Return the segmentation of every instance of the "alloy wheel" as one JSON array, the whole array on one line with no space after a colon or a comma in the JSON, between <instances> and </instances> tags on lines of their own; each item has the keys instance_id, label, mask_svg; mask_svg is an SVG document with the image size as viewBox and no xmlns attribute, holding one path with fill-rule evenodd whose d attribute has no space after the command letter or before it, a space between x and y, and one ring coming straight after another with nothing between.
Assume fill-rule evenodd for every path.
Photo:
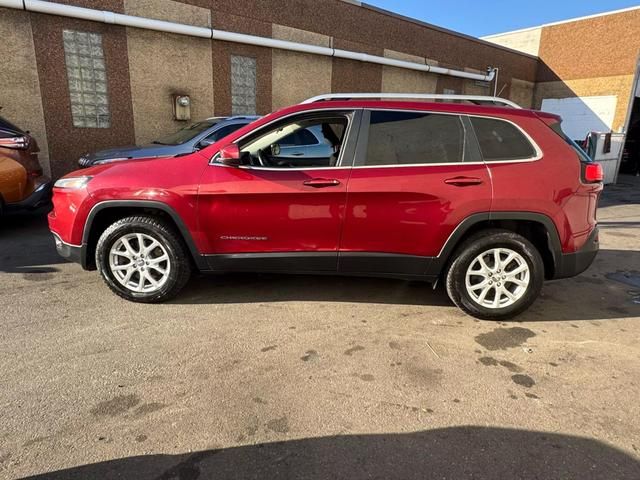
<instances>
[{"instance_id":1,"label":"alloy wheel","mask_svg":"<svg viewBox=\"0 0 640 480\"><path fill-rule=\"evenodd\" d=\"M141 293L152 293L161 289L167 281L171 272L171 264L167 250L158 240L148 234L140 233L129 233L118 238L113 244L109 252L109 267L114 278L123 286L132 292Z\"/></svg>"},{"instance_id":2,"label":"alloy wheel","mask_svg":"<svg viewBox=\"0 0 640 480\"><path fill-rule=\"evenodd\" d=\"M484 307L493 309L504 308L512 305L522 298L526 292L530 281L530 269L524 257L517 252L507 248L493 248L478 255L470 264L466 273L465 283L467 291L473 301Z\"/></svg>"}]
</instances>

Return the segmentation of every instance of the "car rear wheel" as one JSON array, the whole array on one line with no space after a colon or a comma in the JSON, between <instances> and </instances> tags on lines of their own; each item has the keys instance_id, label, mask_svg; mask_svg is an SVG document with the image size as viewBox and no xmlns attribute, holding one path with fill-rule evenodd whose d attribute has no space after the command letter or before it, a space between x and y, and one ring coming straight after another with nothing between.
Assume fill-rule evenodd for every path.
<instances>
[{"instance_id":1,"label":"car rear wheel","mask_svg":"<svg viewBox=\"0 0 640 480\"><path fill-rule=\"evenodd\" d=\"M478 318L500 320L514 317L528 308L535 300L539 294L544 280L544 265L539 252L527 239L513 232L502 230L491 230L482 232L467 240L458 250L447 272L446 285L448 295L457 306L467 313Z\"/></svg>"},{"instance_id":2,"label":"car rear wheel","mask_svg":"<svg viewBox=\"0 0 640 480\"><path fill-rule=\"evenodd\" d=\"M147 216L136 216L120 219L105 230L98 241L96 249L96 264L101 275L105 282L114 293L128 300L147 303L160 302L174 297L185 285L191 275L191 267L187 251L182 241L175 233L171 225L161 219Z\"/></svg>"}]
</instances>

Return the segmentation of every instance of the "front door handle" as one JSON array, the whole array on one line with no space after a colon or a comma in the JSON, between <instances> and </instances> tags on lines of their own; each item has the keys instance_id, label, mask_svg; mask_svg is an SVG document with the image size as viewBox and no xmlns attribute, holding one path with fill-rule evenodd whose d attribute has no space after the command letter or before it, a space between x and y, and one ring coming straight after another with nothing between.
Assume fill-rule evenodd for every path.
<instances>
[{"instance_id":1,"label":"front door handle","mask_svg":"<svg viewBox=\"0 0 640 480\"><path fill-rule=\"evenodd\" d=\"M470 186L479 185L483 183L482 179L474 177L459 176L444 180L444 183L451 185L462 187L466 186Z\"/></svg>"},{"instance_id":2,"label":"front door handle","mask_svg":"<svg viewBox=\"0 0 640 480\"><path fill-rule=\"evenodd\" d=\"M315 179L308 180L303 182L304 186L309 186L315 188L319 188L334 187L340 185L340 181L336 179L313 178Z\"/></svg>"}]
</instances>

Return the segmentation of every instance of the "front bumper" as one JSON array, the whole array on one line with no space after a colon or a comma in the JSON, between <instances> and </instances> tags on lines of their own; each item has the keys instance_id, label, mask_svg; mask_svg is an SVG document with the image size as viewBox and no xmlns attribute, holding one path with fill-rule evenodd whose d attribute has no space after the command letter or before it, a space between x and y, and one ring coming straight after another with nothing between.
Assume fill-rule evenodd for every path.
<instances>
[{"instance_id":1,"label":"front bumper","mask_svg":"<svg viewBox=\"0 0 640 480\"><path fill-rule=\"evenodd\" d=\"M43 177L37 181L37 184L33 192L26 198L18 202L9 203L5 205L5 209L6 213L17 213L36 210L42 207L50 207L51 203L53 182L50 179Z\"/></svg>"},{"instance_id":2,"label":"front bumper","mask_svg":"<svg viewBox=\"0 0 640 480\"><path fill-rule=\"evenodd\" d=\"M569 278L580 274L587 270L594 260L599 250L599 232L597 226L589 237L584 246L576 252L568 254L561 254L560 258L556 258L556 266L554 279Z\"/></svg>"},{"instance_id":3,"label":"front bumper","mask_svg":"<svg viewBox=\"0 0 640 480\"><path fill-rule=\"evenodd\" d=\"M64 242L57 234L53 233L56 249L58 254L65 259L75 263L79 263L85 270L87 269L86 260L86 245L78 246L69 244Z\"/></svg>"}]
</instances>

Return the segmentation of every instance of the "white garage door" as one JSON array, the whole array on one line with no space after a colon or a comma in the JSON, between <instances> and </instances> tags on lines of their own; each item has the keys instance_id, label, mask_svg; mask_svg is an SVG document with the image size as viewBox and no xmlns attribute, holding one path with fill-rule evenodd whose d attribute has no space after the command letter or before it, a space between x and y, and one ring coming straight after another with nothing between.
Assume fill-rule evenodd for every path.
<instances>
[{"instance_id":1,"label":"white garage door","mask_svg":"<svg viewBox=\"0 0 640 480\"><path fill-rule=\"evenodd\" d=\"M560 115L563 119L563 130L570 137L575 140L584 139L590 131L607 132L613 130L613 124L617 102L617 96L594 96L592 97L575 97L560 99L543 99L541 110Z\"/></svg>"}]
</instances>

